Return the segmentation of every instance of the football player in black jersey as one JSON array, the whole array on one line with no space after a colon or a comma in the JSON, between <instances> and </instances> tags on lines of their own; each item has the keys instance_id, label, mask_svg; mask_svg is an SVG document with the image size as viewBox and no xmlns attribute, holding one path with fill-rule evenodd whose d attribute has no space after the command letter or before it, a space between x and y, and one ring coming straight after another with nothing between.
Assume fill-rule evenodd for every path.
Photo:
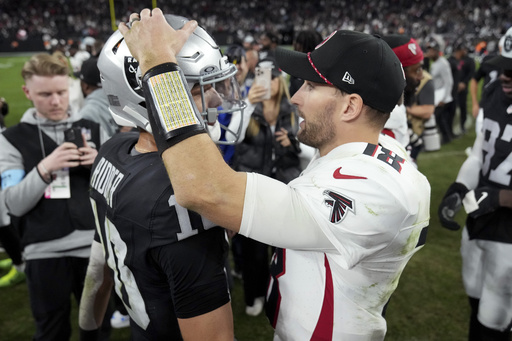
<instances>
[{"instance_id":1,"label":"football player in black jersey","mask_svg":"<svg viewBox=\"0 0 512 341\"><path fill-rule=\"evenodd\" d=\"M512 232L510 226L512 219L512 160L512 28L506 32L502 55L488 61L503 70L498 79L487 86L480 105L483 112L482 130L478 132L471 154L461 167L456 180L449 188L439 208L439 215L442 225L453 230L457 230L461 227L452 219L462 205L468 215L462 237L461 253L463 262L462 274L465 290L468 296L471 309L469 340L510 340L512 321Z\"/></svg>"},{"instance_id":2,"label":"football player in black jersey","mask_svg":"<svg viewBox=\"0 0 512 341\"><path fill-rule=\"evenodd\" d=\"M91 179L91 201L96 218L97 229L79 313L82 339L95 339L113 285L129 313L133 340L234 340L230 296L225 270L227 243L225 230L178 204L152 134L144 101L137 61L131 55L118 30L107 41L100 56L98 65L102 75L103 88L109 97L111 112L117 123L123 126L139 127L139 132L120 133L109 140L100 151L93 167ZM201 28L197 28L188 40L178 58L194 102L200 111L216 120L216 108L222 106L224 111L241 111L244 105L236 91L236 67L223 56L213 39ZM166 19L174 28L181 28L188 19L167 14ZM219 124L208 127L213 140L220 136Z\"/></svg>"}]
</instances>

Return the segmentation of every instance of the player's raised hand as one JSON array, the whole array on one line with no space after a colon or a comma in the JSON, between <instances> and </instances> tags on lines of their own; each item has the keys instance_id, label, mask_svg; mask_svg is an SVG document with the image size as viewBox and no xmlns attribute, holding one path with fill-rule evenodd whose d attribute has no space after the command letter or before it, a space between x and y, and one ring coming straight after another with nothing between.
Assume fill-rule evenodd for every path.
<instances>
[{"instance_id":1,"label":"player's raised hand","mask_svg":"<svg viewBox=\"0 0 512 341\"><path fill-rule=\"evenodd\" d=\"M454 220L455 216L462 207L462 200L468 191L467 187L460 183L454 182L448 189L438 209L438 215L442 226L448 229L455 231L460 229L460 225Z\"/></svg>"},{"instance_id":2,"label":"player's raised hand","mask_svg":"<svg viewBox=\"0 0 512 341\"><path fill-rule=\"evenodd\" d=\"M123 35L132 55L138 60L142 72L144 73L152 67L168 62L177 63L176 56L197 26L197 22L193 20L188 22L179 30L175 30L168 24L162 11L158 8L152 10L145 8L139 14L135 13L130 14L130 24L120 23L119 30Z\"/></svg>"}]
</instances>

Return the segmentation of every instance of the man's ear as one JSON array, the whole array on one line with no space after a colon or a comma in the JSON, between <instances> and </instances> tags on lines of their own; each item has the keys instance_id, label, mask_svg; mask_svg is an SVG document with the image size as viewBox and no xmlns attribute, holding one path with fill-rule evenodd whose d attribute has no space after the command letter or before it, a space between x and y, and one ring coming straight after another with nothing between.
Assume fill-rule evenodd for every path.
<instances>
[{"instance_id":1,"label":"man's ear","mask_svg":"<svg viewBox=\"0 0 512 341\"><path fill-rule=\"evenodd\" d=\"M345 102L343 108L343 120L348 121L350 121L358 118L360 115L362 111L363 105L363 101L361 97L357 94L347 94L345 97Z\"/></svg>"},{"instance_id":2,"label":"man's ear","mask_svg":"<svg viewBox=\"0 0 512 341\"><path fill-rule=\"evenodd\" d=\"M28 87L26 85L22 85L22 89L24 93L28 100L32 101Z\"/></svg>"}]
</instances>

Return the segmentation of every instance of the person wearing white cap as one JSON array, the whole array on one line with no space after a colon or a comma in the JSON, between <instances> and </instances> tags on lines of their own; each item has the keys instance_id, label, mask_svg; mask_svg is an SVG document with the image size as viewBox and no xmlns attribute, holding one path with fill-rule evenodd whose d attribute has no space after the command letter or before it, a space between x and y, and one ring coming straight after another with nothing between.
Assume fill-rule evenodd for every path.
<instances>
[{"instance_id":1,"label":"person wearing white cap","mask_svg":"<svg viewBox=\"0 0 512 341\"><path fill-rule=\"evenodd\" d=\"M456 231L461 228L454 220L455 213L463 206L467 214L466 224L462 232L461 252L463 264L462 269L463 284L469 299L471 310L469 333L469 340L510 340L512 320L512 257L512 233L509 225L512 220L512 178L510 174L512 167L510 160L512 151L512 28L506 32L502 54L488 61L502 70L497 80L489 84L484 90L480 106L483 117L481 133L477 134L471 153L460 169L456 180L448 189L438 211L439 217L443 227Z\"/></svg>"},{"instance_id":2,"label":"person wearing white cap","mask_svg":"<svg viewBox=\"0 0 512 341\"><path fill-rule=\"evenodd\" d=\"M142 83L153 133L180 205L195 211L219 225L248 237L276 247L271 263L271 274L266 299L266 314L275 330L274 340L383 340L386 333L385 309L407 262L424 244L429 218L430 186L427 180L407 158L405 151L397 141L380 133L390 113L402 97L405 84L404 71L395 53L380 37L353 31L335 31L311 53L305 53L277 48L275 58L283 71L306 80L291 100L303 119L298 134L298 140L316 148L318 152L299 177L287 184L257 173L236 172L227 165L198 118L197 108L189 111L178 108L187 102L184 79L177 63L176 54L198 23L190 20L180 31L167 25L160 8L131 14L129 19L136 20L131 28L121 23L119 27L134 57L140 61L143 77ZM176 124L184 117L192 120L186 127ZM169 97L180 97L176 102Z\"/></svg>"}]
</instances>

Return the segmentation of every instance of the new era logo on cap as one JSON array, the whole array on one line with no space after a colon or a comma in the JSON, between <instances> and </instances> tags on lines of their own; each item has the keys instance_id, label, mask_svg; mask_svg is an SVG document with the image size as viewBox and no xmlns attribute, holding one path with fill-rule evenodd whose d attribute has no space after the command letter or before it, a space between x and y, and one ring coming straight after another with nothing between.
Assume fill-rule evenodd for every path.
<instances>
[{"instance_id":1,"label":"new era logo on cap","mask_svg":"<svg viewBox=\"0 0 512 341\"><path fill-rule=\"evenodd\" d=\"M352 77L349 72L345 72L345 73L342 80L343 81L349 84L354 84L355 82L353 78Z\"/></svg>"}]
</instances>

